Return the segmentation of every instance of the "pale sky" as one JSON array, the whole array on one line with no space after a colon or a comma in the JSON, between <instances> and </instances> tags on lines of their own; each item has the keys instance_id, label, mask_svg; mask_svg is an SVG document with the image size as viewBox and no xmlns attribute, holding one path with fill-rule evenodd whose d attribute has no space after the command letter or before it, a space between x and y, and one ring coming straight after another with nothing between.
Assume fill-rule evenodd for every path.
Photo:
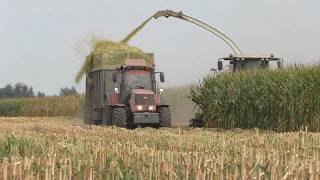
<instances>
[{"instance_id":1,"label":"pale sky","mask_svg":"<svg viewBox=\"0 0 320 180\"><path fill-rule=\"evenodd\" d=\"M184 0L82 0L0 0L0 88L9 83L23 82L47 94L58 94L59 88L74 85L74 76L80 68L85 56L90 50L87 43L88 37L95 36L117 41L121 39L140 23L158 10L167 9L178 11L182 10L184 14L192 16L222 30L237 43L243 52L250 53L272 53L285 59L285 64L296 63L318 63L320 56L320 1L314 0ZM216 66L218 57L228 56L232 51L224 42L203 29L183 21L171 18L163 19L152 20L130 43L156 55L157 69L166 73L166 86L177 86L197 82L204 76L209 73L209 69ZM83 91L84 81L75 87L80 91Z\"/></svg>"}]
</instances>

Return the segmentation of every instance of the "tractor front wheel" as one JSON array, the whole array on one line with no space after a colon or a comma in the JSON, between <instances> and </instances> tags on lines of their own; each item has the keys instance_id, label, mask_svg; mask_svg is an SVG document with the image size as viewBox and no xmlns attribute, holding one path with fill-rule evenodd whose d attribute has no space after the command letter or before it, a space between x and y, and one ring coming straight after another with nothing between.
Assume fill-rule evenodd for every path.
<instances>
[{"instance_id":1,"label":"tractor front wheel","mask_svg":"<svg viewBox=\"0 0 320 180\"><path fill-rule=\"evenodd\" d=\"M114 107L112 111L112 124L118 127L120 127L127 128L128 122L128 113L127 108L123 107Z\"/></svg>"},{"instance_id":2,"label":"tractor front wheel","mask_svg":"<svg viewBox=\"0 0 320 180\"><path fill-rule=\"evenodd\" d=\"M157 110L158 108L159 119L159 123L160 127L171 127L171 112L169 107L158 107Z\"/></svg>"}]
</instances>

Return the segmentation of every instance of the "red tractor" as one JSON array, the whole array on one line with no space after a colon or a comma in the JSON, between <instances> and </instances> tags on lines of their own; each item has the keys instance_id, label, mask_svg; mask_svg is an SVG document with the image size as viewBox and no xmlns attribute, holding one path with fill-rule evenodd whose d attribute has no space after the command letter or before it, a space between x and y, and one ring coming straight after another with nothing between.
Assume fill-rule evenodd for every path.
<instances>
[{"instance_id":1,"label":"red tractor","mask_svg":"<svg viewBox=\"0 0 320 180\"><path fill-rule=\"evenodd\" d=\"M164 73L160 72L155 72L154 64L146 63L146 60L142 59L134 59L126 58L120 66L113 68L101 68L95 69L87 75L85 122L89 124L99 124L114 125L120 127L129 128L149 126L154 127L171 127L171 114L169 106L163 102L162 97L163 89L160 89L156 80L159 74L161 82L165 82Z\"/></svg>"}]
</instances>

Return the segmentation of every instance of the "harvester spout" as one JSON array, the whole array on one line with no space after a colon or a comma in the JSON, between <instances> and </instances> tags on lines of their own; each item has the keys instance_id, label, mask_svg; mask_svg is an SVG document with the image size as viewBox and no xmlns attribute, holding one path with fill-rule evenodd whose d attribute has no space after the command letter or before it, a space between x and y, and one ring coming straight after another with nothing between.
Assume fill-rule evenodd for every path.
<instances>
[{"instance_id":1,"label":"harvester spout","mask_svg":"<svg viewBox=\"0 0 320 180\"><path fill-rule=\"evenodd\" d=\"M161 10L159 11L153 15L153 18L158 19L156 18L163 17L167 17L165 18L173 17L184 20L188 22L192 23L202 28L203 28L217 36L224 41L231 47L235 54L241 54L241 50L240 49L235 42L224 33L220 30L209 25L201 21L191 17L183 14L182 11L178 12L177 12L170 10Z\"/></svg>"}]
</instances>

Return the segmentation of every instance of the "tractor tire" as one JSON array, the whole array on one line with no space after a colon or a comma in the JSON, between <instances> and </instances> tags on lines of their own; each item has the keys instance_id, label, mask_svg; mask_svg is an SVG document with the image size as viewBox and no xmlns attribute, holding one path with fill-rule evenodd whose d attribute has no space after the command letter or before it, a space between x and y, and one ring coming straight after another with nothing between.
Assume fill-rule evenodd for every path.
<instances>
[{"instance_id":1,"label":"tractor tire","mask_svg":"<svg viewBox=\"0 0 320 180\"><path fill-rule=\"evenodd\" d=\"M159 121L159 126L162 127L171 127L171 112L169 107L158 107Z\"/></svg>"},{"instance_id":2,"label":"tractor tire","mask_svg":"<svg viewBox=\"0 0 320 180\"><path fill-rule=\"evenodd\" d=\"M114 107L112 111L112 124L118 127L127 128L128 122L128 112L126 108L124 107Z\"/></svg>"},{"instance_id":3,"label":"tractor tire","mask_svg":"<svg viewBox=\"0 0 320 180\"><path fill-rule=\"evenodd\" d=\"M197 119L195 118L190 120L190 124L189 127L197 128L201 128L204 127L204 123L203 119Z\"/></svg>"}]
</instances>

